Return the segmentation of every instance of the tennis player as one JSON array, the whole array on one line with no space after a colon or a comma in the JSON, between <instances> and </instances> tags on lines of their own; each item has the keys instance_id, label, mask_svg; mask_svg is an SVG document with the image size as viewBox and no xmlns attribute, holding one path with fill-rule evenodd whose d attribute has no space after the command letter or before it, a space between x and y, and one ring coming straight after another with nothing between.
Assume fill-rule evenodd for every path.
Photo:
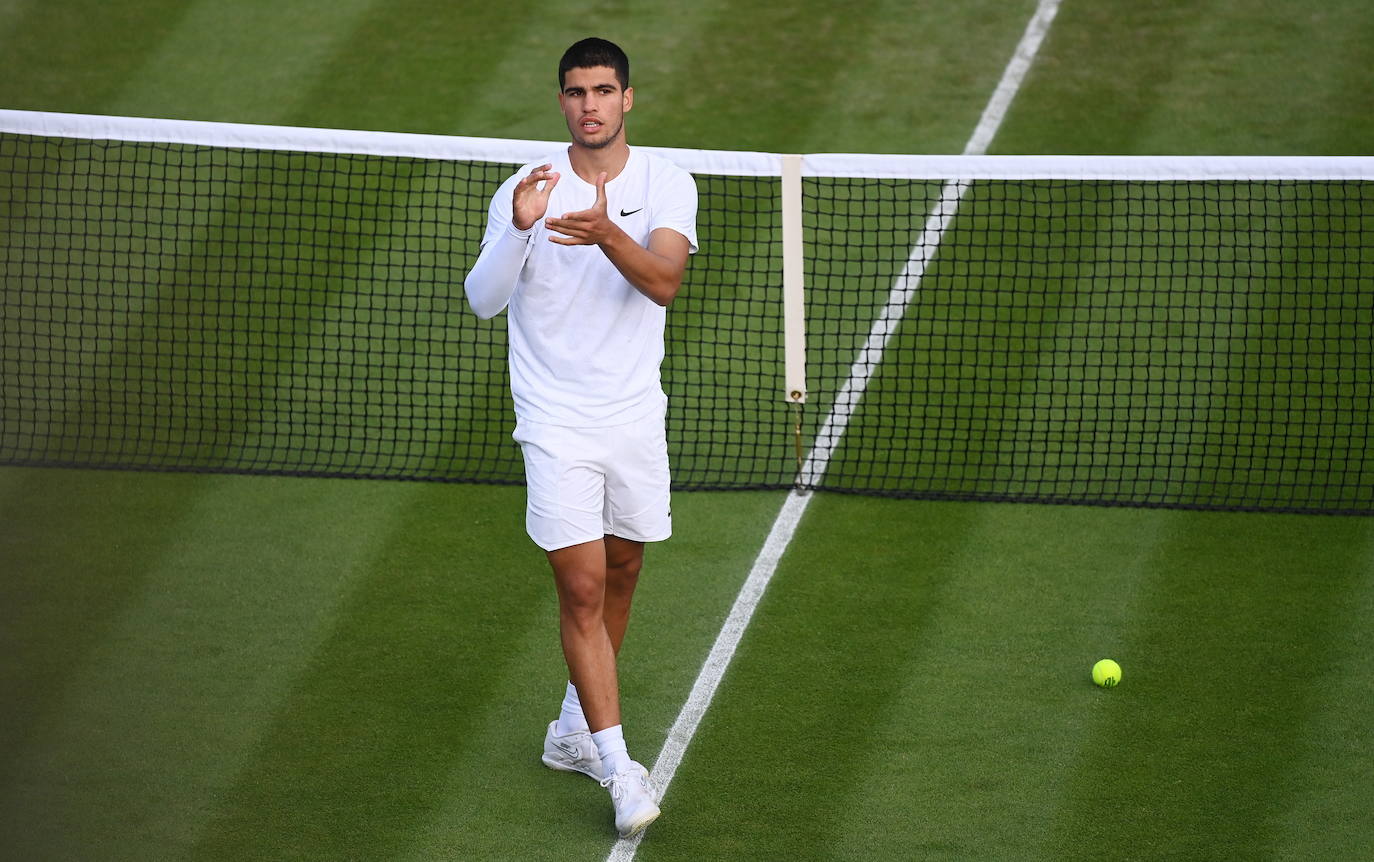
<instances>
[{"instance_id":1,"label":"tennis player","mask_svg":"<svg viewBox=\"0 0 1374 862\"><path fill-rule=\"evenodd\" d=\"M678 292L689 253L696 252L696 188L690 175L667 161L627 145L624 121L633 104L627 56L616 44L592 37L571 45L559 63L559 102L572 139L569 147L510 176L493 197L480 255L465 283L467 299L477 315L488 319L508 307L510 377L517 419L514 437L522 446L527 482L526 532L548 555L559 600L561 642L570 677L559 716L547 729L542 760L550 768L588 774L610 790L619 835L628 838L660 815L645 768L629 757L621 723L616 658L623 641L646 544L670 536L669 471L664 432L666 400L660 381L665 311Z\"/></svg>"}]
</instances>

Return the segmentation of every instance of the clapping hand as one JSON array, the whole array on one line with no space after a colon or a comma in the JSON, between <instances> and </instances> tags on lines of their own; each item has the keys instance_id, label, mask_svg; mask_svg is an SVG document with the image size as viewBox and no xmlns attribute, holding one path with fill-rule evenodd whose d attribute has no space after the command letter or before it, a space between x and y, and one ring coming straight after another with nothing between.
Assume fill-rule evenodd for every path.
<instances>
[{"instance_id":1,"label":"clapping hand","mask_svg":"<svg viewBox=\"0 0 1374 862\"><path fill-rule=\"evenodd\" d=\"M517 183L514 190L512 219L515 227L520 230L528 230L545 214L551 193L559 178L559 174L551 171L552 164L545 164L536 168L528 175ZM539 188L540 182L544 183L543 188Z\"/></svg>"},{"instance_id":2,"label":"clapping hand","mask_svg":"<svg viewBox=\"0 0 1374 862\"><path fill-rule=\"evenodd\" d=\"M617 228L608 216L607 199L605 191L607 172L601 172L596 179L596 198L592 208L565 214L560 218L546 218L545 223L550 230L564 235L550 237L550 241L563 245L594 245L605 241Z\"/></svg>"}]
</instances>

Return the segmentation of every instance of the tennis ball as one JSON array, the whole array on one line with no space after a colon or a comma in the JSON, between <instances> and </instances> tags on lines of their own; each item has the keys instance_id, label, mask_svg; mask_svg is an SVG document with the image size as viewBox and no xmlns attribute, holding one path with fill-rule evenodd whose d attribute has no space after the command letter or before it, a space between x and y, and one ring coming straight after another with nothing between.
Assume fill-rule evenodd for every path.
<instances>
[{"instance_id":1,"label":"tennis ball","mask_svg":"<svg viewBox=\"0 0 1374 862\"><path fill-rule=\"evenodd\" d=\"M1098 686L1107 687L1114 687L1121 681L1122 671L1118 663L1111 659L1101 659L1092 668L1092 679Z\"/></svg>"}]
</instances>

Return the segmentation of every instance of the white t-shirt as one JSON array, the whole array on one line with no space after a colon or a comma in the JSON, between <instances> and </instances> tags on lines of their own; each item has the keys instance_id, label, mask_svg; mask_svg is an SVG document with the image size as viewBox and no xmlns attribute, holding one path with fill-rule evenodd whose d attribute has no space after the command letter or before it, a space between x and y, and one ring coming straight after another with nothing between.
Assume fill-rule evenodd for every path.
<instances>
[{"instance_id":1,"label":"white t-shirt","mask_svg":"<svg viewBox=\"0 0 1374 862\"><path fill-rule=\"evenodd\" d=\"M549 241L550 232L541 220L535 224L532 246L508 306L509 357L512 389L517 417L572 427L604 427L636 421L666 403L658 374L664 353L663 336L666 311L632 286L597 245L564 246ZM689 239L691 253L697 252L696 220L697 192L691 175L665 159L632 148L624 170L605 185L609 218L645 248L654 229L669 228ZM560 176L549 199L546 218L586 209L595 203L596 187L580 178L571 167L566 149L549 159L526 166L503 183L491 202L483 246L509 229L514 185L535 167L548 162Z\"/></svg>"}]
</instances>

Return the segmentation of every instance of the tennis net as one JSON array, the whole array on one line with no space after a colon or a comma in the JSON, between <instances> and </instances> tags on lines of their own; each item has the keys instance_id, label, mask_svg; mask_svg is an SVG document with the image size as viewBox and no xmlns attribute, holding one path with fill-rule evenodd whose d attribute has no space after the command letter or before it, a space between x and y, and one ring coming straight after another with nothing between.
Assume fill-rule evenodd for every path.
<instances>
[{"instance_id":1,"label":"tennis net","mask_svg":"<svg viewBox=\"0 0 1374 862\"><path fill-rule=\"evenodd\" d=\"M805 156L658 149L698 179L700 247L670 315L664 373L675 484L680 488L810 488L922 498L1323 512L1374 512L1370 409L1374 378L1374 160ZM0 312L0 464L519 483L502 321L480 321L466 310L460 283L475 258L491 194L519 164L546 158L560 144L0 111Z\"/></svg>"}]
</instances>

